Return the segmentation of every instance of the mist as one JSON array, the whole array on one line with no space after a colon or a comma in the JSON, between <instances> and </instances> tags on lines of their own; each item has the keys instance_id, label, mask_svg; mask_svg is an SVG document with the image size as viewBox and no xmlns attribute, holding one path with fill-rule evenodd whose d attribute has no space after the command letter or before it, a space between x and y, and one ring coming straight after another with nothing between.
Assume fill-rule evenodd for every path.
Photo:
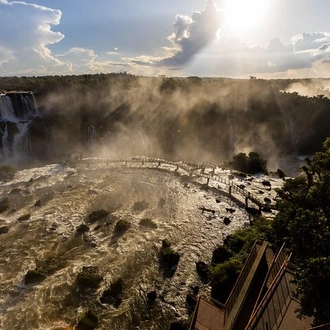
<instances>
[{"instance_id":1,"label":"mist","mask_svg":"<svg viewBox=\"0 0 330 330\"><path fill-rule=\"evenodd\" d=\"M55 160L64 159L72 155L88 157L125 158L139 155L200 163L207 161L221 164L227 161L236 153L255 151L268 160L268 165L275 170L283 156L293 156L312 153L320 149L325 138L330 135L330 129L326 123L330 120L329 116L330 100L326 97L307 97L288 90L298 86L289 81L270 81L253 78L249 80L192 77L186 78L146 77L122 74L27 78L20 81L24 89L34 90L40 115L30 126L31 154L33 159ZM10 78L2 80L2 89L9 85Z\"/></svg>"}]
</instances>

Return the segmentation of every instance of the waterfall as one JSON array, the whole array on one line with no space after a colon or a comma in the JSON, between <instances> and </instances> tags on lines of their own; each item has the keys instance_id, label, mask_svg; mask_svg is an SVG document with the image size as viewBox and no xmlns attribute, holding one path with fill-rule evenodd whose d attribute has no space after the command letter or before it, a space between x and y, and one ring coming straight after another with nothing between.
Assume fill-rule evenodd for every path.
<instances>
[{"instance_id":1,"label":"waterfall","mask_svg":"<svg viewBox=\"0 0 330 330\"><path fill-rule=\"evenodd\" d=\"M289 128L291 139L292 142L294 146L297 146L298 142L297 134L295 126L292 118L290 118L289 121Z\"/></svg>"},{"instance_id":2,"label":"waterfall","mask_svg":"<svg viewBox=\"0 0 330 330\"><path fill-rule=\"evenodd\" d=\"M95 126L91 125L90 124L87 128L87 147L89 150L93 150L95 135L96 135L96 131Z\"/></svg>"},{"instance_id":3,"label":"waterfall","mask_svg":"<svg viewBox=\"0 0 330 330\"><path fill-rule=\"evenodd\" d=\"M229 125L229 148L230 152L234 152L235 148L236 136L235 123L233 119L229 117L228 116L227 121Z\"/></svg>"},{"instance_id":4,"label":"waterfall","mask_svg":"<svg viewBox=\"0 0 330 330\"><path fill-rule=\"evenodd\" d=\"M10 146L8 138L8 127L6 123L4 131L1 130L0 132L2 135L2 153L3 159L8 159L10 156Z\"/></svg>"},{"instance_id":5,"label":"waterfall","mask_svg":"<svg viewBox=\"0 0 330 330\"><path fill-rule=\"evenodd\" d=\"M21 158L25 159L25 156L30 154L31 153L31 149L29 135L29 129L30 123L28 122L21 122L17 124L17 126L18 132L15 134L13 144L13 154L17 161L18 160L22 160Z\"/></svg>"},{"instance_id":6,"label":"waterfall","mask_svg":"<svg viewBox=\"0 0 330 330\"><path fill-rule=\"evenodd\" d=\"M32 92L10 92L0 95L0 134L1 148L0 153L2 156L3 161L20 161L26 159L31 153L31 145L29 137L29 129L32 123L33 119L39 116L39 113L35 98Z\"/></svg>"},{"instance_id":7,"label":"waterfall","mask_svg":"<svg viewBox=\"0 0 330 330\"><path fill-rule=\"evenodd\" d=\"M0 95L0 120L2 121L17 122L18 118L16 117L15 113L10 97L4 94Z\"/></svg>"}]
</instances>

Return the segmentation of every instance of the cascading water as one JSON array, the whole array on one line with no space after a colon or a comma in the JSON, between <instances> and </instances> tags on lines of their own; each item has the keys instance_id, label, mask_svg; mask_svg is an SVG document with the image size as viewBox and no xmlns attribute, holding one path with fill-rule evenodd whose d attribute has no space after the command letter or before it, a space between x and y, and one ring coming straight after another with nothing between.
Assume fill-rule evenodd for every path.
<instances>
[{"instance_id":1,"label":"cascading water","mask_svg":"<svg viewBox=\"0 0 330 330\"><path fill-rule=\"evenodd\" d=\"M91 125L87 127L87 147L89 151L93 150L94 142L96 131L95 126Z\"/></svg>"},{"instance_id":2,"label":"cascading water","mask_svg":"<svg viewBox=\"0 0 330 330\"><path fill-rule=\"evenodd\" d=\"M0 132L1 150L0 154L3 161L20 161L26 159L30 154L31 150L29 138L29 128L34 118L40 115L39 114L35 98L32 92L8 92L8 93L0 95Z\"/></svg>"}]
</instances>

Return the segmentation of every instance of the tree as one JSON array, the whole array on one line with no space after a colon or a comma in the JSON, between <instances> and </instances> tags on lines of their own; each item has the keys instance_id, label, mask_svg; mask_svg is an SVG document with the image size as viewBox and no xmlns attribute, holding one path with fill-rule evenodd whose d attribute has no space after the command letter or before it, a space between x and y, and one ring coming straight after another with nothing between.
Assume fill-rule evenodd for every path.
<instances>
[{"instance_id":1,"label":"tree","mask_svg":"<svg viewBox=\"0 0 330 330\"><path fill-rule=\"evenodd\" d=\"M279 211L273 222L274 239L277 245L284 243L293 251L293 260L297 267L295 282L297 286L296 297L300 299L301 304L298 310L299 316L305 315L314 317L314 323L317 325L330 322L330 276L330 226L330 137L323 143L324 151L316 153L312 160L307 159L307 166L302 166L302 175L294 179L287 180L282 189L278 191L280 200L277 204Z\"/></svg>"},{"instance_id":2,"label":"tree","mask_svg":"<svg viewBox=\"0 0 330 330\"><path fill-rule=\"evenodd\" d=\"M248 156L244 153L240 153L238 154L233 156L233 160L228 164L234 169L245 173L253 174L258 173L263 173L267 174L268 173L267 168L267 162L256 152L250 152Z\"/></svg>"}]
</instances>

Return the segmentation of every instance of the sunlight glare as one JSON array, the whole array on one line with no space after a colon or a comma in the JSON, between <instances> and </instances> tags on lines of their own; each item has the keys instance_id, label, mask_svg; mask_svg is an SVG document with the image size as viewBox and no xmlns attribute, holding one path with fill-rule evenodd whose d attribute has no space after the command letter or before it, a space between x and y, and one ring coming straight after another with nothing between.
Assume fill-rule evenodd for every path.
<instances>
[{"instance_id":1,"label":"sunlight glare","mask_svg":"<svg viewBox=\"0 0 330 330\"><path fill-rule=\"evenodd\" d=\"M258 26L266 16L267 6L267 0L226 0L224 7L224 13L225 15L227 28L234 31L241 32L245 32L252 28Z\"/></svg>"}]
</instances>

